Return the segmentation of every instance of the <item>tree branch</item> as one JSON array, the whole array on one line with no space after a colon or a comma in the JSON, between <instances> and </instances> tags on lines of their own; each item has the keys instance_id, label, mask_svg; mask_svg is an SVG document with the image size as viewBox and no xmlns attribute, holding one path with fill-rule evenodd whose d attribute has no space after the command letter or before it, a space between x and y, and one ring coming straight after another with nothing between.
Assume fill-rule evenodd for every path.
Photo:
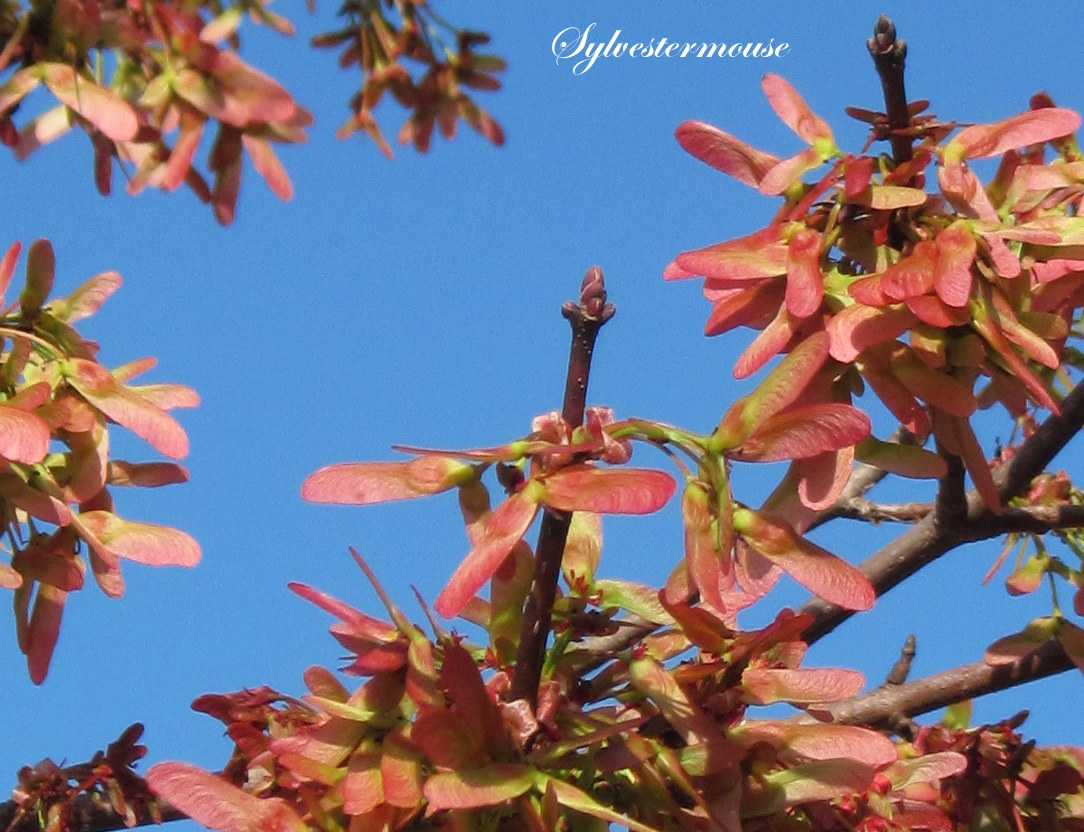
<instances>
[{"instance_id":1,"label":"tree branch","mask_svg":"<svg viewBox=\"0 0 1084 832\"><path fill-rule=\"evenodd\" d=\"M511 693L513 699L526 699L533 709L536 705L561 564L572 513L547 509L543 515L535 557L535 564L531 590L525 608ZM614 306L606 302L606 294L602 272L596 265L587 271L582 282L579 303L567 302L562 306L562 313L571 323L572 339L561 417L571 429L582 424L586 406L586 394L594 346L600 327L614 315Z\"/></svg>"},{"instance_id":2,"label":"tree branch","mask_svg":"<svg viewBox=\"0 0 1084 832\"><path fill-rule=\"evenodd\" d=\"M993 666L978 662L951 669L899 685L885 685L867 694L824 707L836 723L861 725L874 728L891 728L901 720L920 715L963 700L1006 689L1068 670L1074 666L1057 641L1051 640L1031 653L1010 664Z\"/></svg>"},{"instance_id":3,"label":"tree branch","mask_svg":"<svg viewBox=\"0 0 1084 832\"><path fill-rule=\"evenodd\" d=\"M1031 531L1078 525L1080 518L1074 507L1060 507L1056 517L1042 517L1048 506L1006 510L999 516L988 511L973 488L967 495L967 514L960 522L952 525L938 523L935 514L927 516L864 561L859 567L872 583L879 597L948 551L965 542L986 539L1008 531ZM1052 459L1084 425L1084 384L1078 384L1062 403L1060 413L1049 416L1037 430L1017 448L1012 457L995 469L993 476L1003 503L1025 490L1035 476L1043 472ZM812 644L854 614L822 599L813 599L801 607L800 612L813 614L814 620L804 633L804 638Z\"/></svg>"}]
</instances>

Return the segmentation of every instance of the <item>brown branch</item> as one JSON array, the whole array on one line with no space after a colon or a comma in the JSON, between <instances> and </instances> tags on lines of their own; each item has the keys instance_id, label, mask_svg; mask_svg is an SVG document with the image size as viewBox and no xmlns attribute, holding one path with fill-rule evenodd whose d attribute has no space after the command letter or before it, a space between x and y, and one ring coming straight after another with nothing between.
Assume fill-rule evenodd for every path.
<instances>
[{"instance_id":1,"label":"brown branch","mask_svg":"<svg viewBox=\"0 0 1084 832\"><path fill-rule=\"evenodd\" d=\"M934 514L929 515L865 560L859 567L872 583L879 597L948 551L965 542L985 539L1010 531L1046 530L1078 524L1079 516L1074 507L1060 507L1058 517L1044 519L1041 515L1046 507L1007 510L999 516L987 510L974 488L967 495L967 515L954 525L939 524ZM1060 413L1049 416L1037 430L1017 448L1013 456L992 473L1003 502L1025 491L1035 476L1043 472L1053 458L1084 425L1084 384L1078 384L1061 404ZM813 599L802 606L800 611L814 615L814 620L804 633L804 638L812 644L854 614L822 599Z\"/></svg>"},{"instance_id":2,"label":"brown branch","mask_svg":"<svg viewBox=\"0 0 1084 832\"><path fill-rule=\"evenodd\" d=\"M912 158L912 138L901 132L912 124L904 84L904 68L907 50L904 40L897 40L895 26L883 13L874 27L874 35L866 43L881 81L885 101L890 141L895 162L898 166Z\"/></svg>"},{"instance_id":3,"label":"brown branch","mask_svg":"<svg viewBox=\"0 0 1084 832\"><path fill-rule=\"evenodd\" d=\"M993 666L978 662L944 671L902 685L885 685L867 694L829 705L824 708L837 723L856 724L877 728L891 728L900 721L970 698L1006 689L1068 670L1074 666L1058 642L1051 640L1031 653L1009 664Z\"/></svg>"},{"instance_id":4,"label":"brown branch","mask_svg":"<svg viewBox=\"0 0 1084 832\"><path fill-rule=\"evenodd\" d=\"M965 487L965 469L962 459L955 454L949 453L938 442L938 451L946 463L947 473L939 480L934 512L935 521L939 526L950 527L959 523L966 517L968 506Z\"/></svg>"},{"instance_id":5,"label":"brown branch","mask_svg":"<svg viewBox=\"0 0 1084 832\"><path fill-rule=\"evenodd\" d=\"M898 686L904 684L910 672L913 660L916 654L916 640L914 635L910 634L906 639L904 645L901 649L900 655L888 674L882 687L887 686Z\"/></svg>"},{"instance_id":6,"label":"brown branch","mask_svg":"<svg viewBox=\"0 0 1084 832\"><path fill-rule=\"evenodd\" d=\"M511 693L513 699L526 699L533 709L536 705L561 564L572 513L547 509L543 516L535 557L535 564L531 590L525 608ZM581 287L579 303L568 302L562 306L562 313L571 323L572 339L561 417L571 429L582 424L586 406L586 394L594 346L600 327L614 315L614 306L606 302L606 294L602 272L596 265L585 274Z\"/></svg>"}]
</instances>

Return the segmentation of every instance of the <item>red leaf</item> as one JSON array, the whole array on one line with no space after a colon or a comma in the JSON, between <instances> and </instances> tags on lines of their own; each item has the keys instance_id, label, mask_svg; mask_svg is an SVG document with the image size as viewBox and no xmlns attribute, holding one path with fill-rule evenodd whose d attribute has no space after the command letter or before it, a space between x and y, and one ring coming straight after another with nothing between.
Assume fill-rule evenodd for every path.
<instances>
[{"instance_id":1,"label":"red leaf","mask_svg":"<svg viewBox=\"0 0 1084 832\"><path fill-rule=\"evenodd\" d=\"M39 584L27 633L28 640L26 650L30 678L34 684L41 684L46 677L59 633L64 606L68 593L48 584Z\"/></svg>"},{"instance_id":2,"label":"red leaf","mask_svg":"<svg viewBox=\"0 0 1084 832\"><path fill-rule=\"evenodd\" d=\"M953 160L994 156L1009 150L1052 140L1073 133L1081 125L1081 117L1075 112L1065 108L1050 107L1037 110L1032 110L989 124L977 124L964 128L944 147L945 157Z\"/></svg>"},{"instance_id":3,"label":"red leaf","mask_svg":"<svg viewBox=\"0 0 1084 832\"><path fill-rule=\"evenodd\" d=\"M49 305L55 316L66 322L71 323L93 315L101 306L121 285L122 279L118 272L110 271L94 275L64 299L53 302Z\"/></svg>"},{"instance_id":4,"label":"red leaf","mask_svg":"<svg viewBox=\"0 0 1084 832\"><path fill-rule=\"evenodd\" d=\"M42 238L34 241L29 248L27 255L26 272L26 282L19 298L19 303L25 315L31 316L37 313L51 292L55 276L55 256L51 243L46 239Z\"/></svg>"},{"instance_id":5,"label":"red leaf","mask_svg":"<svg viewBox=\"0 0 1084 832\"><path fill-rule=\"evenodd\" d=\"M469 480L475 474L470 466L449 457L428 455L404 462L377 462L341 463L322 468L307 477L302 486L301 498L313 502L362 505L426 496L442 492Z\"/></svg>"},{"instance_id":6,"label":"red leaf","mask_svg":"<svg viewBox=\"0 0 1084 832\"><path fill-rule=\"evenodd\" d=\"M650 698L675 731L689 745L715 739L722 739L720 731L713 720L701 709L697 703L689 698L670 672L657 661L648 655L630 660L628 670L630 679L634 687Z\"/></svg>"},{"instance_id":7,"label":"red leaf","mask_svg":"<svg viewBox=\"0 0 1084 832\"><path fill-rule=\"evenodd\" d=\"M717 439L722 448L727 449L739 446L759 427L798 398L828 357L828 337L822 332L817 332L803 340L774 367L751 393L735 402L724 416L718 428Z\"/></svg>"},{"instance_id":8,"label":"red leaf","mask_svg":"<svg viewBox=\"0 0 1084 832\"><path fill-rule=\"evenodd\" d=\"M423 786L424 795L433 809L473 809L501 805L528 791L534 784L535 775L530 769L519 764L498 762L476 769L438 772L429 776Z\"/></svg>"},{"instance_id":9,"label":"red leaf","mask_svg":"<svg viewBox=\"0 0 1084 832\"><path fill-rule=\"evenodd\" d=\"M201 140L206 119L203 114L192 107L185 107L181 109L180 126L180 133L171 150L162 174L162 187L168 191L175 191L186 179L192 166L192 162Z\"/></svg>"},{"instance_id":10,"label":"red leaf","mask_svg":"<svg viewBox=\"0 0 1084 832\"><path fill-rule=\"evenodd\" d=\"M924 240L917 243L910 254L886 269L882 275L881 286L884 293L890 299L899 301L926 294L934 288L934 269L937 258L937 248L932 241Z\"/></svg>"},{"instance_id":11,"label":"red leaf","mask_svg":"<svg viewBox=\"0 0 1084 832\"><path fill-rule=\"evenodd\" d=\"M712 303L712 310L705 324L704 333L708 336L718 335L738 326L746 325L761 328L771 321L781 304L777 283L769 281L754 286L729 290L715 290L705 289L705 294Z\"/></svg>"},{"instance_id":12,"label":"red leaf","mask_svg":"<svg viewBox=\"0 0 1084 832\"><path fill-rule=\"evenodd\" d=\"M803 174L817 167L823 163L823 156L820 150L814 147L810 147L803 151L780 162L768 171L760 183L759 190L764 195L776 195L784 193L789 188L801 179Z\"/></svg>"},{"instance_id":13,"label":"red leaf","mask_svg":"<svg viewBox=\"0 0 1084 832\"><path fill-rule=\"evenodd\" d=\"M106 368L91 360L74 358L65 362L65 376L76 390L110 419L124 426L145 440L162 453L173 458L180 458L188 454L188 440L182 427L172 416L119 383Z\"/></svg>"},{"instance_id":14,"label":"red leaf","mask_svg":"<svg viewBox=\"0 0 1084 832\"><path fill-rule=\"evenodd\" d=\"M758 370L773 357L785 348L802 322L794 319L789 315L786 307L782 306L775 317L736 360L733 371L734 377L738 379L746 378Z\"/></svg>"},{"instance_id":15,"label":"red leaf","mask_svg":"<svg viewBox=\"0 0 1084 832\"><path fill-rule=\"evenodd\" d=\"M770 720L745 721L728 731L728 737L750 747L762 742L768 743L788 756L820 760L841 759L854 759L877 767L896 762L898 754L895 745L881 733L859 726L812 723L793 723Z\"/></svg>"},{"instance_id":16,"label":"red leaf","mask_svg":"<svg viewBox=\"0 0 1084 832\"><path fill-rule=\"evenodd\" d=\"M763 705L778 702L786 702L798 704L809 704L836 701L853 696L860 692L865 683L864 677L857 671L837 668L797 669L784 669L760 667L749 667L742 674L743 698L750 703Z\"/></svg>"},{"instance_id":17,"label":"red leaf","mask_svg":"<svg viewBox=\"0 0 1084 832\"><path fill-rule=\"evenodd\" d=\"M713 516L710 493L704 486L694 480L690 480L684 489L681 506L684 528L684 552L689 574L704 600L721 613L728 613L728 608L723 593L733 586L734 578L731 560L732 528L728 517L719 518L717 524Z\"/></svg>"},{"instance_id":18,"label":"red leaf","mask_svg":"<svg viewBox=\"0 0 1084 832\"><path fill-rule=\"evenodd\" d=\"M565 466L541 480L542 488L540 501L550 507L565 511L586 511L598 513L647 514L658 510L670 499L677 487L673 478L665 472L651 469L621 468L600 468L587 464Z\"/></svg>"},{"instance_id":19,"label":"red leaf","mask_svg":"<svg viewBox=\"0 0 1084 832\"><path fill-rule=\"evenodd\" d=\"M462 717L471 730L478 738L480 747L493 756L499 756L508 744L504 721L496 704L490 699L478 667L465 648L453 640L444 645L444 662L441 669L440 680L452 702L456 714Z\"/></svg>"},{"instance_id":20,"label":"red leaf","mask_svg":"<svg viewBox=\"0 0 1084 832\"><path fill-rule=\"evenodd\" d=\"M804 228L793 235L788 243L786 298L786 305L792 315L799 318L810 317L820 306L824 292L823 281L820 266L821 234L813 229Z\"/></svg>"},{"instance_id":21,"label":"red leaf","mask_svg":"<svg viewBox=\"0 0 1084 832\"><path fill-rule=\"evenodd\" d=\"M968 769L968 761L965 756L956 752L944 751L924 755L916 758L899 760L888 767L884 773L891 783L894 790L902 789L914 783L931 783L960 773Z\"/></svg>"},{"instance_id":22,"label":"red leaf","mask_svg":"<svg viewBox=\"0 0 1084 832\"><path fill-rule=\"evenodd\" d=\"M146 463L131 463L121 460L113 460L109 462L107 479L110 484L121 486L130 486L155 487L186 482L189 480L189 473L184 467L173 463L158 462Z\"/></svg>"},{"instance_id":23,"label":"red leaf","mask_svg":"<svg viewBox=\"0 0 1084 832\"><path fill-rule=\"evenodd\" d=\"M870 185L874 168L875 160L870 156L849 157L845 163L844 194L850 201L861 193Z\"/></svg>"},{"instance_id":24,"label":"red leaf","mask_svg":"<svg viewBox=\"0 0 1084 832\"><path fill-rule=\"evenodd\" d=\"M822 511L835 504L841 495L852 471L855 455L854 448L849 446L834 451L795 461L794 466L799 477L798 486L798 493L801 503L814 511Z\"/></svg>"},{"instance_id":25,"label":"red leaf","mask_svg":"<svg viewBox=\"0 0 1084 832\"><path fill-rule=\"evenodd\" d=\"M752 187L758 187L765 173L779 161L778 157L755 148L711 125L696 121L686 121L677 128L675 135L681 147L696 158Z\"/></svg>"},{"instance_id":26,"label":"red leaf","mask_svg":"<svg viewBox=\"0 0 1084 832\"><path fill-rule=\"evenodd\" d=\"M850 405L838 403L821 403L790 410L767 419L731 456L736 459L765 462L787 459L802 459L853 445L869 435L871 427L868 417L860 410Z\"/></svg>"},{"instance_id":27,"label":"red leaf","mask_svg":"<svg viewBox=\"0 0 1084 832\"><path fill-rule=\"evenodd\" d=\"M858 610L870 609L876 599L876 594L867 577L850 564L797 534L783 522L743 508L734 512L734 529L743 536L750 545L768 559L778 565L802 585L822 598L847 609Z\"/></svg>"},{"instance_id":28,"label":"red leaf","mask_svg":"<svg viewBox=\"0 0 1084 832\"><path fill-rule=\"evenodd\" d=\"M17 408L0 402L0 457L27 464L33 464L41 461L48 454L51 435L50 429L44 420L35 414Z\"/></svg>"},{"instance_id":29,"label":"red leaf","mask_svg":"<svg viewBox=\"0 0 1084 832\"><path fill-rule=\"evenodd\" d=\"M960 378L931 368L924 363L909 349L901 352L891 360L891 371L910 392L927 403L945 412L966 419L976 410L977 402L970 386Z\"/></svg>"},{"instance_id":30,"label":"red leaf","mask_svg":"<svg viewBox=\"0 0 1084 832\"><path fill-rule=\"evenodd\" d=\"M346 775L342 782L343 810L348 816L363 815L373 811L384 802L384 792L380 765L381 755L377 752L363 752L359 750L353 753L348 763Z\"/></svg>"},{"instance_id":31,"label":"red leaf","mask_svg":"<svg viewBox=\"0 0 1084 832\"><path fill-rule=\"evenodd\" d=\"M113 141L130 141L135 137L139 126L137 117L132 107L121 97L109 90L99 86L87 76L78 73L69 65L58 63L40 63L35 66L43 83L60 101L79 114Z\"/></svg>"},{"instance_id":32,"label":"red leaf","mask_svg":"<svg viewBox=\"0 0 1084 832\"><path fill-rule=\"evenodd\" d=\"M292 200L293 192L293 187L287 172L274 152L269 142L265 139L247 133L242 136L242 141L249 154L258 173L263 177L274 194L284 201Z\"/></svg>"},{"instance_id":33,"label":"red leaf","mask_svg":"<svg viewBox=\"0 0 1084 832\"><path fill-rule=\"evenodd\" d=\"M479 540L456 569L449 581L434 602L434 609L445 618L454 617L501 565L512 548L523 536L531 524L538 510L540 489L529 483L527 487L507 499L491 512L485 523L485 528Z\"/></svg>"},{"instance_id":34,"label":"red leaf","mask_svg":"<svg viewBox=\"0 0 1084 832\"><path fill-rule=\"evenodd\" d=\"M371 640L390 644L400 639L401 634L396 627L362 612L322 591L298 582L291 582L287 586L294 592L340 620L346 627L339 632L348 633L362 639Z\"/></svg>"},{"instance_id":35,"label":"red leaf","mask_svg":"<svg viewBox=\"0 0 1084 832\"><path fill-rule=\"evenodd\" d=\"M164 762L155 765L147 772L146 779L152 790L196 822L221 832L307 832L308 828L294 810L280 798L259 798L245 792L218 776L188 764L177 762Z\"/></svg>"},{"instance_id":36,"label":"red leaf","mask_svg":"<svg viewBox=\"0 0 1084 832\"><path fill-rule=\"evenodd\" d=\"M970 297L972 278L971 266L975 258L976 248L976 240L962 223L954 223L935 236L937 256L934 274L934 287L941 300L952 307L962 307L966 305Z\"/></svg>"},{"instance_id":37,"label":"red leaf","mask_svg":"<svg viewBox=\"0 0 1084 832\"><path fill-rule=\"evenodd\" d=\"M895 339L917 323L918 319L906 306L898 305L881 308L856 304L852 304L833 316L826 325L831 341L831 356L844 363L851 363L870 346Z\"/></svg>"},{"instance_id":38,"label":"red leaf","mask_svg":"<svg viewBox=\"0 0 1084 832\"><path fill-rule=\"evenodd\" d=\"M182 531L166 526L124 520L111 512L96 510L83 512L78 515L80 527L87 530L101 541L115 555L147 565L165 565L194 566L199 562L201 555L199 544L191 537Z\"/></svg>"},{"instance_id":39,"label":"red leaf","mask_svg":"<svg viewBox=\"0 0 1084 832\"><path fill-rule=\"evenodd\" d=\"M804 100L787 80L778 75L768 73L762 80L762 87L774 112L785 124L809 145L819 140L833 141L833 134L825 121L813 113Z\"/></svg>"},{"instance_id":40,"label":"red leaf","mask_svg":"<svg viewBox=\"0 0 1084 832\"><path fill-rule=\"evenodd\" d=\"M10 284L21 248L20 242L15 242L9 247L0 260L0 304L3 303L4 296Z\"/></svg>"},{"instance_id":41,"label":"red leaf","mask_svg":"<svg viewBox=\"0 0 1084 832\"><path fill-rule=\"evenodd\" d=\"M779 226L770 226L750 235L679 254L675 260L676 265L689 274L699 274L713 280L740 281L780 276L786 274L788 246L781 238L781 232Z\"/></svg>"}]
</instances>

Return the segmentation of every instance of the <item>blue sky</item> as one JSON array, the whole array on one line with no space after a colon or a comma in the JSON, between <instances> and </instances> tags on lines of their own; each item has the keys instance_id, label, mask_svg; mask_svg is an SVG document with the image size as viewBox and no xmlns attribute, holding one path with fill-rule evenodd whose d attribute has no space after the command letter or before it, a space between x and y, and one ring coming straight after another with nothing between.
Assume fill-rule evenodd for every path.
<instances>
[{"instance_id":1,"label":"blue sky","mask_svg":"<svg viewBox=\"0 0 1084 832\"><path fill-rule=\"evenodd\" d=\"M119 498L124 516L183 527L202 543L205 560L196 570L126 567L127 595L111 602L92 586L71 598L50 677L41 689L29 684L9 621L0 622L0 659L7 668L8 719L0 766L13 783L17 767L43 757L81 761L135 720L145 722L152 759L184 759L217 768L231 750L217 723L187 707L196 695L265 684L299 694L303 669L314 663L335 667L342 651L326 634L329 618L286 590L288 580L308 582L376 612L375 598L347 554L349 544L363 552L401 605L414 611L410 585L432 599L467 548L453 497L369 508L314 506L299 501L300 482L312 470L335 461L392 458L392 443L461 448L498 443L527 433L532 416L560 406L569 333L558 311L592 263L602 266L618 314L600 336L589 399L617 411L707 431L746 386L729 374L748 332L707 340L701 333L707 309L696 283L664 284L659 272L675 253L755 230L768 220L776 205L682 153L672 130L688 117L712 122L780 156L799 150L798 140L772 115L758 84L766 70L784 74L832 126L843 147L860 148L865 131L842 113L846 105L880 108L880 87L864 45L879 12L890 13L910 47L907 91L945 119L988 122L1020 111L1040 88L1068 107L1084 108L1084 86L1070 4L990 5L975 20L950 4L851 2L837 12L822 4L551 1L528 5L480 1L442 9L456 22L488 30L509 66L503 91L480 98L508 132L507 146L495 150L468 130L422 157L404 148L390 164L365 139L334 140L356 78L305 41L333 24L331 3L309 18L297 6L297 39L247 29L243 55L281 80L317 117L309 143L282 152L298 193L283 205L247 170L236 224L223 230L190 194L98 197L86 138L73 134L21 164L4 161L3 242L49 236L57 251L59 288L68 291L94 272L116 268L126 283L87 328L111 366L150 353L161 360L154 378L190 384L204 396L200 409L180 414L192 440L191 484ZM960 549L816 646L807 663L854 665L878 683L910 631L919 637L918 674L978 659L986 645L1048 610L1048 598L1007 599L999 581L978 585L998 550L993 542ZM779 59L601 59L579 76L550 49L559 31L593 24L600 35L640 40L787 42L791 49ZM652 518L608 522L602 573L659 583L680 554L680 520L672 509ZM1084 726L1065 719L1062 703L1080 698L1080 677L1070 673L983 704L978 718L996 719L1030 707L1026 731L1045 743L1084 742ZM886 532L848 525L817 539L854 562L874 550ZM750 625L806 597L790 583L750 617ZM769 466L745 476L740 486L752 504L780 472ZM151 459L153 451L135 439L115 442L120 455ZM377 113L393 137L402 112L384 107ZM639 448L639 464L666 464Z\"/></svg>"}]
</instances>

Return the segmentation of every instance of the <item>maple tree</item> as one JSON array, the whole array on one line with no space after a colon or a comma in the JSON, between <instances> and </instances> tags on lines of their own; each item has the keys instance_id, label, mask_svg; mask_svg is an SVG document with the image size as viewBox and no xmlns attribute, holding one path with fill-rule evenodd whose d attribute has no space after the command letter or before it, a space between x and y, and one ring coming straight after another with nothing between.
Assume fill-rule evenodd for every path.
<instances>
[{"instance_id":1,"label":"maple tree","mask_svg":"<svg viewBox=\"0 0 1084 832\"><path fill-rule=\"evenodd\" d=\"M599 268L587 270L578 299L562 309L573 330L563 410L537 417L526 436L498 445L457 451L404 447L406 461L339 463L312 473L301 488L307 501L365 505L456 491L470 548L419 625L406 616L360 554L352 554L386 608L386 621L304 583L290 589L334 617L330 632L352 656L342 673L366 679L354 689L325 667L310 668L301 698L263 687L199 697L193 707L223 722L236 749L220 773L168 761L139 778L131 767L144 753L136 726L85 765L26 767L3 819L13 828L87 829L187 816L220 830L532 829L737 830L1084 830L1084 748L1037 748L1020 734L1021 716L971 727L968 699L1084 664L1083 500L1067 475L1049 466L1084 421L1084 390L1075 385L1079 309L1084 306L1084 166L1075 137L1081 117L1038 93L1027 111L993 123L961 126L932 116L903 92L904 46L883 17L868 45L885 90L885 112L848 111L871 126L865 148L847 153L788 80L770 73L762 83L771 108L809 147L783 160L711 125L686 121L675 134L686 152L783 204L762 231L679 253L663 274L668 280L703 278L710 336L745 327L756 331L733 373L761 379L707 434L586 404L595 338L613 313ZM51 303L52 248L41 240L27 251L26 288L4 313L0 453L7 465L0 485L11 553L0 582L15 593L19 637L35 680L45 675L66 594L83 586L82 544L97 582L111 596L121 593L119 559L191 565L199 547L183 532L119 518L108 487L167 484L186 477L176 463L130 463L109 459L108 424L121 424L168 457L183 457L187 440L167 409L197 403L187 387L127 383L148 361L108 370L70 324L95 311L120 280L109 272ZM966 541L1004 538L992 575L1016 551L1007 589L1017 595L1050 585L1054 609L990 646L982 661L909 682L910 645L883 685L871 690L855 670L801 666L808 646L920 569ZM221 52L162 82L165 106L144 111L103 87L75 94L78 59L66 38L41 39L69 63L25 46L24 63L0 93L14 103L23 88L43 83L60 101L63 119L89 130L100 158L136 159L123 123L130 112L155 143L147 179L175 185L192 174L182 146L211 119L269 172L268 135L304 120L296 108L277 116L263 109L280 88ZM603 515L653 513L679 493L685 554L661 589L599 576ZM810 529L843 518L911 524L857 567L809 540ZM129 58L141 66L157 50L182 63L213 41L194 11L169 45L148 19ZM758 630L742 630L738 617L787 574L816 597ZM759 507L745 502L732 482L735 465L789 462L777 487ZM467 115L442 83L443 105L419 102L402 137L424 147L432 126ZM384 30L369 16L362 43L336 33L376 86L406 82L369 53ZM894 506L869 499L872 488L895 476L936 482L935 500ZM1013 442L988 460L974 427L979 410L998 410L1018 428ZM218 218L232 216L236 157L212 154ZM876 437L866 409L876 397L901 425L891 436ZM628 466L635 444L661 453L668 469ZM372 99L355 99L352 126L370 130ZM996 157L994 177L982 184L970 161ZM212 104L197 93L213 76L226 92ZM4 288L16 269L17 245L0 262ZM794 717L763 717L758 706L794 705ZM232 17L216 7L213 34L230 35ZM941 722L920 726L914 718L947 705ZM102 6L56 2L70 16ZM238 8L276 22L259 3ZM352 16L379 6L359 3L344 6ZM888 142L891 154L871 155L874 142Z\"/></svg>"}]
</instances>

